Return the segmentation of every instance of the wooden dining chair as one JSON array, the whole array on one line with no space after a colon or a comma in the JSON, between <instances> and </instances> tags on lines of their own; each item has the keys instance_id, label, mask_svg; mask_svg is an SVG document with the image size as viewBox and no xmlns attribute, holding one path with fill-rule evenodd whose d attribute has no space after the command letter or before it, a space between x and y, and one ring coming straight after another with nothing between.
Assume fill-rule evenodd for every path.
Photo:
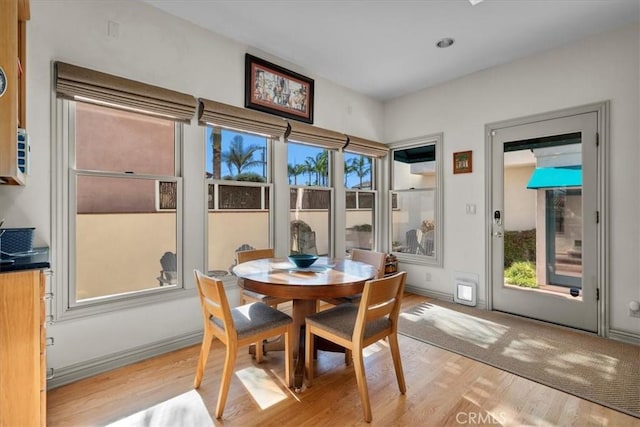
<instances>
[{"instance_id":1,"label":"wooden dining chair","mask_svg":"<svg viewBox=\"0 0 640 427\"><path fill-rule=\"evenodd\" d=\"M380 278L384 276L386 261L386 253L359 249L352 249L351 256L351 260L365 263L374 266L377 271L375 278ZM347 303L352 303L356 304L360 301L362 294L358 292L358 294L337 298L322 298L323 301L333 305L337 305Z\"/></svg>"},{"instance_id":2,"label":"wooden dining chair","mask_svg":"<svg viewBox=\"0 0 640 427\"><path fill-rule=\"evenodd\" d=\"M241 289L240 304L245 304L253 302L260 302L275 308L280 304L290 301L290 299L275 297L248 290L244 289L242 285L243 278L238 278L237 281L238 285ZM236 250L236 259L238 263L242 263L259 259L274 258L275 256L273 248L266 248L262 249ZM264 347L261 342L255 342L255 354L256 360L260 363L264 354Z\"/></svg>"},{"instance_id":3,"label":"wooden dining chair","mask_svg":"<svg viewBox=\"0 0 640 427\"><path fill-rule=\"evenodd\" d=\"M363 349L368 346L386 337L388 341L400 392L405 395L406 387L397 338L398 320L406 278L406 272L401 272L389 277L367 281L359 305L344 304L307 316L306 323L305 371L307 387L311 387L314 373L314 336L318 336L342 346L353 353L353 362L359 393L363 408L365 421L371 422L372 416L363 357Z\"/></svg>"},{"instance_id":4,"label":"wooden dining chair","mask_svg":"<svg viewBox=\"0 0 640 427\"><path fill-rule=\"evenodd\" d=\"M285 347L285 382L288 387L292 387L291 367L293 362L293 346L291 341L293 336L293 324L290 316L260 302L251 303L235 308L230 307L225 293L222 281L203 275L200 271L194 270L199 295L201 303L204 321L204 334L193 387L199 388L201 383L213 338L218 338L226 347L226 353L221 382L215 414L217 418L221 418L223 413L239 347L263 340L275 336L284 335Z\"/></svg>"}]
</instances>

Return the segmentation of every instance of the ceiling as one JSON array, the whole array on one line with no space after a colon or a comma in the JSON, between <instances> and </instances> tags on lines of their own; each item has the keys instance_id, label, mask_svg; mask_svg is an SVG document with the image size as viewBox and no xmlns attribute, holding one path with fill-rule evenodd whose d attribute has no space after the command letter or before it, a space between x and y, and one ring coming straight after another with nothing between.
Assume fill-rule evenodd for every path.
<instances>
[{"instance_id":1,"label":"ceiling","mask_svg":"<svg viewBox=\"0 0 640 427\"><path fill-rule=\"evenodd\" d=\"M240 0L143 0L150 4L221 35L248 45L284 61L278 64L315 78L322 78L382 101L391 99L484 69L640 20L640 0L486 0L474 6L467 0ZM436 48L435 43L443 37L453 38L456 42L447 49Z\"/></svg>"}]
</instances>

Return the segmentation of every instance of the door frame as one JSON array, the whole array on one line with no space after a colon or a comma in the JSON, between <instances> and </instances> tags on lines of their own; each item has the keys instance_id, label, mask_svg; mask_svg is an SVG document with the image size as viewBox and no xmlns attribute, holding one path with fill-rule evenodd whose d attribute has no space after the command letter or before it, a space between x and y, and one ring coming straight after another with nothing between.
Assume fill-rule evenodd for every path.
<instances>
[{"instance_id":1,"label":"door frame","mask_svg":"<svg viewBox=\"0 0 640 427\"><path fill-rule=\"evenodd\" d=\"M493 270L492 266L493 252L492 226L493 222L493 175L492 136L496 130L543 121L594 112L597 114L597 129L599 150L597 160L597 211L599 215L599 225L596 232L597 275L599 296L597 303L597 334L604 337L609 327L608 323L607 308L609 304L609 222L609 189L608 166L610 129L609 128L610 101L601 102L574 107L490 123L485 125L485 266L485 302L488 310L493 310Z\"/></svg>"}]
</instances>

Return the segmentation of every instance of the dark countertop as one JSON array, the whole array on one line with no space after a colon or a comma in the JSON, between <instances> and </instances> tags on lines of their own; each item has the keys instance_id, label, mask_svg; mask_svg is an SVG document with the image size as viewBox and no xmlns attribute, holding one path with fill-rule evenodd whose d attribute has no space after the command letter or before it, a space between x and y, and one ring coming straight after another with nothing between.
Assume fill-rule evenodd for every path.
<instances>
[{"instance_id":1,"label":"dark countertop","mask_svg":"<svg viewBox=\"0 0 640 427\"><path fill-rule=\"evenodd\" d=\"M18 256L8 257L3 256L0 259L0 273L25 270L44 269L50 268L49 251L49 247L42 247L40 248L34 248L30 253Z\"/></svg>"}]
</instances>

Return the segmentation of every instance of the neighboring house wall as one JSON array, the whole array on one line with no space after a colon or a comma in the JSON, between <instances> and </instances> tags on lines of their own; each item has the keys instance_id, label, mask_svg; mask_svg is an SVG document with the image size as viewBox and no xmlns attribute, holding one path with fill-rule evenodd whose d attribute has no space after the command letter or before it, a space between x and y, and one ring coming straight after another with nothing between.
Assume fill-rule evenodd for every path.
<instances>
[{"instance_id":1,"label":"neighboring house wall","mask_svg":"<svg viewBox=\"0 0 640 427\"><path fill-rule=\"evenodd\" d=\"M517 231L530 230L536 228L536 190L527 189L526 186L534 170L534 166L519 166L519 167L504 168L504 229L507 231Z\"/></svg>"},{"instance_id":2,"label":"neighboring house wall","mask_svg":"<svg viewBox=\"0 0 640 427\"><path fill-rule=\"evenodd\" d=\"M119 110L100 108L96 113L96 107L85 103L77 103L76 113L77 117L76 142L77 140L76 161L78 169L120 172L129 171L136 174L157 175L173 175L175 170L174 159L174 146L175 134L173 122L140 115L124 114ZM154 181L148 181L131 187L130 182L121 180L83 179L84 184L79 188L78 213L149 212L156 212L156 191ZM126 198L119 197L123 191L128 193ZM137 137L132 142L132 133ZM153 150L154 156L147 155ZM124 205L119 201L124 199Z\"/></svg>"},{"instance_id":3,"label":"neighboring house wall","mask_svg":"<svg viewBox=\"0 0 640 427\"><path fill-rule=\"evenodd\" d=\"M440 132L444 132L444 265L443 269L413 265L401 265L408 273L407 284L452 295L454 272L468 272L479 276L478 296L484 300L486 285L485 259L487 220L485 198L488 184L485 180L485 124L602 101L611 100L611 124L608 165L609 185L606 190L609 196L610 247L606 248L611 289L608 302L610 327L640 336L640 320L627 315L628 301L640 299L638 283L639 271L638 257L640 236L638 223L640 200L640 192L636 185L639 181L639 106L640 46L639 27L635 25L589 38L572 44L489 69L389 102L385 106L385 130L387 143ZM465 150L474 150L474 172L469 174L452 175L452 153ZM464 206L469 203L477 204L477 215L467 215ZM426 272L431 277L429 283L425 281Z\"/></svg>"}]
</instances>

